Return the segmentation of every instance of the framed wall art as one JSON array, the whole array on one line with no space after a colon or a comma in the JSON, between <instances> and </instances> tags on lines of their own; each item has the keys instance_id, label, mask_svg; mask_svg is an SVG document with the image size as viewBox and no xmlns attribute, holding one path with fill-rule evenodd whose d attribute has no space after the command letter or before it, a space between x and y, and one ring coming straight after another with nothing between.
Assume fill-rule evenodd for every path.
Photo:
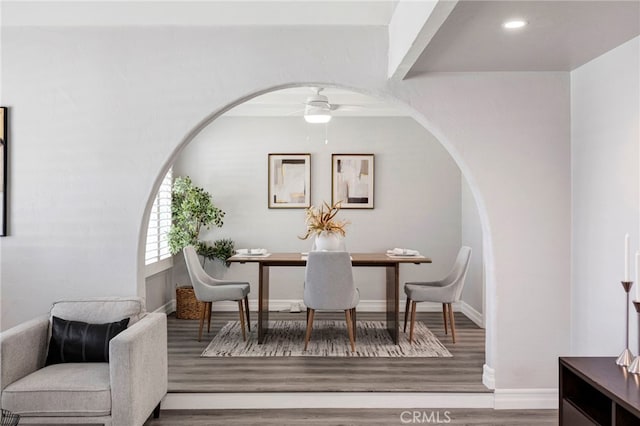
<instances>
[{"instance_id":1,"label":"framed wall art","mask_svg":"<svg viewBox=\"0 0 640 426\"><path fill-rule=\"evenodd\" d=\"M332 154L332 203L341 202L341 208L362 209L374 209L374 154Z\"/></svg>"},{"instance_id":2,"label":"framed wall art","mask_svg":"<svg viewBox=\"0 0 640 426\"><path fill-rule=\"evenodd\" d=\"M311 192L311 165L310 161L311 154L268 154L268 208L309 208L311 204L310 190Z\"/></svg>"},{"instance_id":3,"label":"framed wall art","mask_svg":"<svg viewBox=\"0 0 640 426\"><path fill-rule=\"evenodd\" d=\"M7 119L7 107L0 107L0 192L0 236L7 236L7 230L7 171L8 161L7 140L8 136Z\"/></svg>"}]
</instances>

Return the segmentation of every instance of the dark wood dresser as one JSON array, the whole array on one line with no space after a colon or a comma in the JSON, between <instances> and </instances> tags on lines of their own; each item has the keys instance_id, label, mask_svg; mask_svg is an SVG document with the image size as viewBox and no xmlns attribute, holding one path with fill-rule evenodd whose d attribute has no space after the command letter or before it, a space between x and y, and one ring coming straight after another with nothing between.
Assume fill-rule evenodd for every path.
<instances>
[{"instance_id":1,"label":"dark wood dresser","mask_svg":"<svg viewBox=\"0 0 640 426\"><path fill-rule=\"evenodd\" d=\"M616 365L614 357L561 357L559 361L559 424L565 426L599 425L606 426L640 426L640 375L629 374L625 369Z\"/></svg>"}]
</instances>

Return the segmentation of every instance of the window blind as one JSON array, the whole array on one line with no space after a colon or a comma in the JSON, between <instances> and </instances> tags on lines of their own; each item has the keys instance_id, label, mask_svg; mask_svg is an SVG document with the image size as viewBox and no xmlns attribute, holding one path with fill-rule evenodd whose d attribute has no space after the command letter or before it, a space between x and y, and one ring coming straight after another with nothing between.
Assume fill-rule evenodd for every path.
<instances>
[{"instance_id":1,"label":"window blind","mask_svg":"<svg viewBox=\"0 0 640 426\"><path fill-rule=\"evenodd\" d=\"M172 169L170 169L164 178L156 196L150 214L147 234L145 256L145 265L149 265L171 257L169 248L167 235L171 226L171 198L172 176Z\"/></svg>"}]
</instances>

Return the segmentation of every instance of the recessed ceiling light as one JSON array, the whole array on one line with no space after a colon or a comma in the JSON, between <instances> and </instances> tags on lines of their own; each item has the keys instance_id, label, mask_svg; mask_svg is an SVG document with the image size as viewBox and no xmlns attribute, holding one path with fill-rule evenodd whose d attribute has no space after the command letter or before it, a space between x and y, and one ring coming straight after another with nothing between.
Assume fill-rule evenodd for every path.
<instances>
[{"instance_id":1,"label":"recessed ceiling light","mask_svg":"<svg viewBox=\"0 0 640 426\"><path fill-rule=\"evenodd\" d=\"M519 19L515 20L511 20L503 22L503 28L508 29L516 29L521 28L527 25L527 22L523 20Z\"/></svg>"}]
</instances>

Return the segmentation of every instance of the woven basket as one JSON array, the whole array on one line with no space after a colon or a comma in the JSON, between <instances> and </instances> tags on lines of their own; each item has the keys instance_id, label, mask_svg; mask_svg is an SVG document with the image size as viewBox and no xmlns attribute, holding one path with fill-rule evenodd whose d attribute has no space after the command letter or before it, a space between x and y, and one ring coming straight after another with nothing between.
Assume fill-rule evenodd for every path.
<instances>
[{"instance_id":1,"label":"woven basket","mask_svg":"<svg viewBox=\"0 0 640 426\"><path fill-rule=\"evenodd\" d=\"M200 302L196 299L193 287L189 286L176 287L176 318L181 319L200 319L203 306L203 302Z\"/></svg>"}]
</instances>

